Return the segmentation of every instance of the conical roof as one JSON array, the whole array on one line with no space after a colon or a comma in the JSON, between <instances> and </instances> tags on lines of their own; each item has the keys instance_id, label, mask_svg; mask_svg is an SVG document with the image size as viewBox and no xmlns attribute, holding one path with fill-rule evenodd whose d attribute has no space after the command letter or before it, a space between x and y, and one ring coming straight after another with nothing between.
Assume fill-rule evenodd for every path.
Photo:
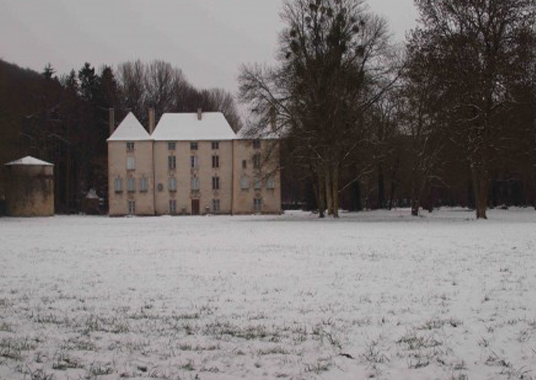
<instances>
[{"instance_id":1,"label":"conical roof","mask_svg":"<svg viewBox=\"0 0 536 380\"><path fill-rule=\"evenodd\" d=\"M8 163L4 164L8 166L26 165L47 166L54 166L52 163L46 162L38 159L31 156L27 156L25 157Z\"/></svg>"},{"instance_id":2,"label":"conical roof","mask_svg":"<svg viewBox=\"0 0 536 380\"><path fill-rule=\"evenodd\" d=\"M131 111L120 124L116 129L113 134L109 137L107 141L147 141L152 139L145 129L137 119Z\"/></svg>"}]
</instances>

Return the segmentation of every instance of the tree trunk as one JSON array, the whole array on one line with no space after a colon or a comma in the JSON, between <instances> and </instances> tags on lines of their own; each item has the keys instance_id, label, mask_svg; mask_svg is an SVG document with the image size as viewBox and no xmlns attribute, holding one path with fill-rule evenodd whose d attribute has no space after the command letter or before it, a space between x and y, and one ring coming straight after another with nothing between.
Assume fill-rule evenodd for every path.
<instances>
[{"instance_id":1,"label":"tree trunk","mask_svg":"<svg viewBox=\"0 0 536 380\"><path fill-rule=\"evenodd\" d=\"M487 219L487 213L486 215L488 199L489 180L483 173L482 169L478 169L473 167L472 172L473 189L475 198L475 203L476 215L477 219Z\"/></svg>"},{"instance_id":2,"label":"tree trunk","mask_svg":"<svg viewBox=\"0 0 536 380\"><path fill-rule=\"evenodd\" d=\"M332 190L330 174L328 165L326 165L324 171L325 169L325 177L324 181L326 198L327 211L329 216L333 215L333 203Z\"/></svg>"},{"instance_id":3,"label":"tree trunk","mask_svg":"<svg viewBox=\"0 0 536 380\"><path fill-rule=\"evenodd\" d=\"M338 218L339 218L339 186L338 182L339 178L339 172L338 165L334 165L333 169L332 178L332 195L333 217Z\"/></svg>"},{"instance_id":4,"label":"tree trunk","mask_svg":"<svg viewBox=\"0 0 536 380\"><path fill-rule=\"evenodd\" d=\"M317 204L319 216L319 218L324 218L325 216L325 205L324 186L321 174L318 177L318 184L315 188L315 195L317 198Z\"/></svg>"}]
</instances>

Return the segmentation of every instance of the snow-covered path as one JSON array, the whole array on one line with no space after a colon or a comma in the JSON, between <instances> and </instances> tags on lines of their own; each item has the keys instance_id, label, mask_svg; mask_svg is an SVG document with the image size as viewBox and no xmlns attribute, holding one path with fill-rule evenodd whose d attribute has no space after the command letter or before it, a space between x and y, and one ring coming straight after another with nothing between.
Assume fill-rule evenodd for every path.
<instances>
[{"instance_id":1,"label":"snow-covered path","mask_svg":"<svg viewBox=\"0 0 536 380\"><path fill-rule=\"evenodd\" d=\"M412 219L407 210L346 214L339 220L318 220L312 215L298 213L275 217L173 217L147 218L61 217L37 219L0 218L0 379L107 379L128 378L193 379L278 378L301 379L358 379L372 377L383 379L536 379L536 211L528 210L492 211L488 221L474 221L472 212L449 210Z\"/></svg>"}]
</instances>

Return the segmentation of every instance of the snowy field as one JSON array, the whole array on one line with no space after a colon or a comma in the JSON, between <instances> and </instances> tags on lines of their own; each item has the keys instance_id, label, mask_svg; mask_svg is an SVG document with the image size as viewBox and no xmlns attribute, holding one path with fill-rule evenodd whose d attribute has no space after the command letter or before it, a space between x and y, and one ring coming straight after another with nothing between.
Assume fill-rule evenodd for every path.
<instances>
[{"instance_id":1,"label":"snowy field","mask_svg":"<svg viewBox=\"0 0 536 380\"><path fill-rule=\"evenodd\" d=\"M536 211L529 210L491 211L489 221L476 221L470 211L448 210L418 218L410 218L408 210L346 214L339 220L320 221L310 214L298 213L275 217L179 217L141 218L63 217L28 219L0 218L0 380L119 379L344 379L536 379Z\"/></svg>"}]
</instances>

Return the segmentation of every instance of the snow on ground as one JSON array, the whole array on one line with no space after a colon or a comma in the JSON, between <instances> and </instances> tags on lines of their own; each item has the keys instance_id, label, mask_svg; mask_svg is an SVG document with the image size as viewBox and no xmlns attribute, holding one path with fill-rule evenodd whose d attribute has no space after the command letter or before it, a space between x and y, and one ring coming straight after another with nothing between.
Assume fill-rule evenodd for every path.
<instances>
[{"instance_id":1,"label":"snow on ground","mask_svg":"<svg viewBox=\"0 0 536 380\"><path fill-rule=\"evenodd\" d=\"M282 216L141 218L63 217L28 219L0 218L0 379L206 379L368 379L536 379L536 212L529 210L492 211L488 221L475 221L472 213L461 210L447 210L413 219L408 210L346 214L339 220L318 220L311 214L295 213Z\"/></svg>"}]
</instances>

